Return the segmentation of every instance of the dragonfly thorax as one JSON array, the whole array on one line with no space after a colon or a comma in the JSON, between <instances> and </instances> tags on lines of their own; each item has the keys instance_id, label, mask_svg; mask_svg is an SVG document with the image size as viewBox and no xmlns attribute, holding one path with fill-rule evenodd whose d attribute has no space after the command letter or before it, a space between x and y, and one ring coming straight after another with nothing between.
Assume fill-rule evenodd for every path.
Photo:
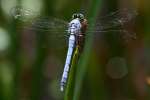
<instances>
[{"instance_id":1,"label":"dragonfly thorax","mask_svg":"<svg viewBox=\"0 0 150 100\"><path fill-rule=\"evenodd\" d=\"M72 34L76 35L80 33L81 29L81 24L78 18L75 18L77 19L73 19L72 22L71 20L69 24L68 31L71 35Z\"/></svg>"}]
</instances>

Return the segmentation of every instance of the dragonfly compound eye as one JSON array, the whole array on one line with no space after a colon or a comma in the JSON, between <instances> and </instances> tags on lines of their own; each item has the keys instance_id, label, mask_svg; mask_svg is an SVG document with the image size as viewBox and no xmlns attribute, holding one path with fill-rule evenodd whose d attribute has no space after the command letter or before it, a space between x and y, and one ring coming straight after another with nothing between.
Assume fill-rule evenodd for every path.
<instances>
[{"instance_id":1,"label":"dragonfly compound eye","mask_svg":"<svg viewBox=\"0 0 150 100\"><path fill-rule=\"evenodd\" d=\"M79 18L81 22L83 19L84 21L84 15L80 13L76 13L72 15L72 19L74 19Z\"/></svg>"}]
</instances>

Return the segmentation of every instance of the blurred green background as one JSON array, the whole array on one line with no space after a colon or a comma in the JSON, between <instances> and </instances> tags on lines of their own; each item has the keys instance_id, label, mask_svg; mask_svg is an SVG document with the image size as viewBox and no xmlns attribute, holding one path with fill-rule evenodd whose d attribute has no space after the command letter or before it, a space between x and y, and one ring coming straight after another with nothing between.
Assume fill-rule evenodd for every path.
<instances>
[{"instance_id":1,"label":"blurred green background","mask_svg":"<svg viewBox=\"0 0 150 100\"><path fill-rule=\"evenodd\" d=\"M150 0L0 0L0 100L150 100L150 32ZM30 27L31 22L27 18L24 22L13 18L11 11L16 5L24 9L30 9L31 11L28 16L33 20L36 15L43 17L45 16L58 18L66 21L70 21L72 14L76 12L81 12L85 15L87 19L93 19L88 21L89 24L97 22L99 17L109 14L109 13L123 8L134 9L138 12L138 16L134 19L134 23L129 23L124 27L126 30L134 32L134 39L129 37L132 34L122 34L121 36L113 32L108 34L101 34L103 33L95 34L87 33L84 51L80 55L74 55L73 59L74 59L69 78L66 90L62 93L59 86L67 52L67 39L61 39L57 37L60 33L53 37L50 32L40 31L34 31L23 28L25 26ZM89 28L94 29L94 26Z\"/></svg>"}]
</instances>

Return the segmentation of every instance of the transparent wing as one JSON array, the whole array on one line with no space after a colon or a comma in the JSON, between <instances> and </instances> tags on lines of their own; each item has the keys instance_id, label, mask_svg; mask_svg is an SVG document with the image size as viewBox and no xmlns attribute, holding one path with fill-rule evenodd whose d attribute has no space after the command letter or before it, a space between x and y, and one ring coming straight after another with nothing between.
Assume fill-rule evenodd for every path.
<instances>
[{"instance_id":1,"label":"transparent wing","mask_svg":"<svg viewBox=\"0 0 150 100\"><path fill-rule=\"evenodd\" d=\"M117 29L116 30L114 29L110 30L107 30L96 32L94 34L95 39L100 39L98 38L103 37L104 34L108 34L112 36L112 35L116 36L120 38L120 40L122 40L126 43L127 43L132 40L135 40L137 37L135 32L130 32L124 29L119 29L121 30Z\"/></svg>"},{"instance_id":2,"label":"transparent wing","mask_svg":"<svg viewBox=\"0 0 150 100\"><path fill-rule=\"evenodd\" d=\"M51 17L45 17L39 16L41 15L28 9L24 9L20 7L15 7L13 8L12 8L10 12L13 18L22 22L23 23L27 24L23 26L25 27L24 28L33 30L37 31L35 30L43 31L47 31L55 33L58 32L66 32L66 31L68 27L68 22L65 21L57 18Z\"/></svg>"},{"instance_id":3,"label":"transparent wing","mask_svg":"<svg viewBox=\"0 0 150 100\"><path fill-rule=\"evenodd\" d=\"M66 32L68 28L68 23L62 20L55 18L46 17L42 18L39 18L33 21L32 22L31 26L32 24L32 28L31 29L37 30L41 30L46 31L53 32L57 33L55 32Z\"/></svg>"},{"instance_id":4,"label":"transparent wing","mask_svg":"<svg viewBox=\"0 0 150 100\"><path fill-rule=\"evenodd\" d=\"M88 27L94 27L94 30L89 30L90 32L94 31L96 32L100 32L104 30L114 29L118 28L117 29L119 28L119 30L124 27L125 23L126 25L127 23L132 21L137 15L138 14L136 10L122 9L118 10L114 12L111 12L111 13L102 17L97 18L96 23L88 25L90 26ZM90 21L92 21L91 19Z\"/></svg>"},{"instance_id":5,"label":"transparent wing","mask_svg":"<svg viewBox=\"0 0 150 100\"><path fill-rule=\"evenodd\" d=\"M91 24L88 26L93 28L91 28L86 32L94 33L95 35L97 34L108 33L112 32L113 33L115 32L119 34L117 35L123 36L121 37L127 41L131 40L132 39L136 39L136 33L127 31L125 28L125 26L132 22L133 20L134 22L134 20L137 15L138 14L136 10L123 9L119 9L121 10L118 10L102 17L97 18L96 23L92 24ZM91 19L90 21L92 21Z\"/></svg>"},{"instance_id":6,"label":"transparent wing","mask_svg":"<svg viewBox=\"0 0 150 100\"><path fill-rule=\"evenodd\" d=\"M66 31L68 27L68 23L65 21L57 18L51 17L45 17L44 15L44 17L39 14L28 9L24 9L20 7L16 7L12 8L10 12L14 20L18 20L21 24L17 28L28 33L32 34L34 33L39 34L43 33L41 34L48 34L49 41L54 44L53 47L54 49L58 48L58 50L62 49L62 48L66 47L68 40L68 36L69 38L68 32Z\"/></svg>"},{"instance_id":7,"label":"transparent wing","mask_svg":"<svg viewBox=\"0 0 150 100\"><path fill-rule=\"evenodd\" d=\"M51 36L57 37L61 37L68 36L67 32L68 26L68 22L65 21L60 19L49 17L42 17L36 13L28 9L23 9L19 7L15 7L11 10L11 14L15 20L16 19L17 19L25 23L27 23L27 25L24 25L24 28L36 31L46 31L51 33ZM126 31L124 28L124 25L131 21L136 17L138 13L137 14L136 10L123 9L119 9L121 10L118 10L102 17L97 18L96 23L88 25L88 31L86 32L102 33L106 33L112 31L120 32L122 34L124 33L130 35L130 37L135 37L135 33ZM89 19L90 22L95 22L93 21Z\"/></svg>"}]
</instances>

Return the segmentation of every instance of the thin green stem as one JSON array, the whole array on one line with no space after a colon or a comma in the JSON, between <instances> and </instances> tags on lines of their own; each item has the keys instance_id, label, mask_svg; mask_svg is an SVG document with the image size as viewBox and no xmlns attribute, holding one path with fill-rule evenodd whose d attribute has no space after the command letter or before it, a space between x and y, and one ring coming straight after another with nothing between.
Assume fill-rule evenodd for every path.
<instances>
[{"instance_id":1,"label":"thin green stem","mask_svg":"<svg viewBox=\"0 0 150 100\"><path fill-rule=\"evenodd\" d=\"M73 96L73 100L79 100L81 92L81 89L84 77L87 69L87 65L89 61L90 54L92 49L93 35L91 33L87 33L85 46L84 49L83 55L82 55L80 60L79 61L77 70L76 75L75 82L75 86ZM97 12L98 12L100 8L101 0L93 0L90 8L92 9L89 11L88 19L92 19L94 21L95 18L96 20ZM94 22L89 22L89 24L92 23ZM93 28L92 26L91 28Z\"/></svg>"}]
</instances>

